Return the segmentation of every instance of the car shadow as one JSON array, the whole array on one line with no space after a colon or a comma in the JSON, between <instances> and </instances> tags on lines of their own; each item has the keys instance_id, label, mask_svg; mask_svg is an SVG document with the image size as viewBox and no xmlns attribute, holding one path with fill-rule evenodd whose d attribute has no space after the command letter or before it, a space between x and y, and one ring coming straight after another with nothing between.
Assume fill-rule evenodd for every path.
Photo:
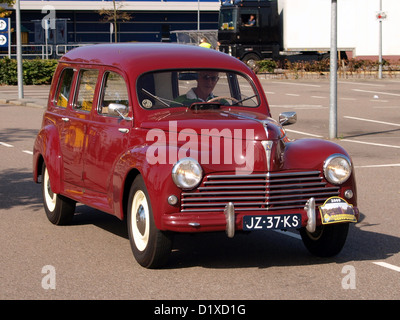
<instances>
[{"instance_id":1,"label":"car shadow","mask_svg":"<svg viewBox=\"0 0 400 320\"><path fill-rule=\"evenodd\" d=\"M352 261L383 260L400 252L400 237L369 231L368 228L373 226L361 222L357 224L351 224L348 237L345 246L337 256L329 258L322 258L311 255L305 247L300 239L272 231L246 233L239 233L232 239L227 238L225 233L181 234L176 236L172 253L166 268L184 268L196 266L207 268L246 268L251 267L266 268L280 266L312 265L334 263L348 263Z\"/></svg>"},{"instance_id":2,"label":"car shadow","mask_svg":"<svg viewBox=\"0 0 400 320\"><path fill-rule=\"evenodd\" d=\"M42 198L41 189L38 185L34 183L32 176L32 172L27 170L16 169L9 169L0 171L0 208L5 209L9 209L18 206L26 206L35 211L42 209Z\"/></svg>"},{"instance_id":3,"label":"car shadow","mask_svg":"<svg viewBox=\"0 0 400 320\"><path fill-rule=\"evenodd\" d=\"M345 139L362 137L367 136L383 134L395 133L400 132L400 129L390 129L392 130L376 131L372 132L356 131L348 132L348 135L342 137L341 139Z\"/></svg>"},{"instance_id":4,"label":"car shadow","mask_svg":"<svg viewBox=\"0 0 400 320\"><path fill-rule=\"evenodd\" d=\"M71 223L72 226L77 225L93 225L98 227L106 231L128 240L129 239L128 234L126 222L121 220L116 217L112 215L78 203L76 208L74 217Z\"/></svg>"},{"instance_id":5,"label":"car shadow","mask_svg":"<svg viewBox=\"0 0 400 320\"><path fill-rule=\"evenodd\" d=\"M355 261L384 260L400 251L400 237L375 232L367 230L374 225L363 222L365 216L361 213L360 223L350 225L348 237L344 248L337 256L329 258L322 258L311 255L303 244L301 238L291 237L284 233L271 231L243 233L245 232L237 232L234 238L228 238L224 232L194 233L190 234L184 233L175 233L172 252L164 269L176 269L198 267L217 269L224 268L265 268L281 266L297 266L336 263L340 264ZM106 213L97 210L84 205L78 205L75 214L72 225L93 225L127 240L129 239L126 222ZM132 255L132 263L135 263Z\"/></svg>"},{"instance_id":6,"label":"car shadow","mask_svg":"<svg viewBox=\"0 0 400 320\"><path fill-rule=\"evenodd\" d=\"M12 128L5 128L1 130L0 131L0 141L7 143L13 144L20 141L25 141L29 139L33 139L31 138L36 136L39 130L37 129Z\"/></svg>"}]
</instances>

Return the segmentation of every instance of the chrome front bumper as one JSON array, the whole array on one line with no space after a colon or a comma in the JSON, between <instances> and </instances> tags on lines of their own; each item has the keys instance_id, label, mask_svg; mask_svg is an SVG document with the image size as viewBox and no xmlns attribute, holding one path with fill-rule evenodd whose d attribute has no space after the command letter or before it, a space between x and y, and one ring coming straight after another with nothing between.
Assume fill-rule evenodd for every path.
<instances>
[{"instance_id":1,"label":"chrome front bumper","mask_svg":"<svg viewBox=\"0 0 400 320\"><path fill-rule=\"evenodd\" d=\"M233 238L235 234L235 210L233 202L229 202L225 207L224 212L226 220L226 226L225 230L228 237ZM306 227L307 231L311 233L315 232L316 226L316 217L315 204L315 200L312 196L307 202L304 209L307 213L308 220Z\"/></svg>"}]
</instances>

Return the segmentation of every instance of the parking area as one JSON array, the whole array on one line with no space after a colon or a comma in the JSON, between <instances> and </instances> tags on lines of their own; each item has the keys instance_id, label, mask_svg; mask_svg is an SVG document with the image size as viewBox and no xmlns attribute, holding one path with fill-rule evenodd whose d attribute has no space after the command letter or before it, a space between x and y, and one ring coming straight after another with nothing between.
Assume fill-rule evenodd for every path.
<instances>
[{"instance_id":1,"label":"parking area","mask_svg":"<svg viewBox=\"0 0 400 320\"><path fill-rule=\"evenodd\" d=\"M400 80L368 80L364 81L338 80L337 110L338 142L342 144L362 144L362 151L368 154L363 165L373 165L383 164L380 156L377 164L372 162L376 155L375 151L369 152L373 147L385 148L387 154L393 154L393 163L399 163L398 152L400 148ZM295 81L284 81L262 80L263 86L268 98L273 116L276 118L280 112L292 110L297 112L298 120L296 124L290 127L286 127L291 136L298 138L310 137L325 138L329 136L330 87L329 80Z\"/></svg>"},{"instance_id":2,"label":"parking area","mask_svg":"<svg viewBox=\"0 0 400 320\"><path fill-rule=\"evenodd\" d=\"M135 263L131 254L125 226L119 220L83 206L78 207L77 221L71 226L58 228L48 223L42 207L40 188L32 183L31 152L34 137L39 127L43 111L39 108L22 108L0 104L3 111L0 145L3 184L0 211L3 217L2 238L4 258L0 263L4 272L0 297L11 299L31 298L64 299L238 299L400 299L400 219L398 205L400 198L400 80L338 80L338 139L333 140L348 151L355 165L360 213L360 222L351 226L347 242L341 254L332 259L314 258L306 252L297 234L271 232L244 234L229 240L224 234L191 235L179 234L168 268L161 270L145 270ZM298 116L297 124L285 127L290 138L327 138L329 130L329 80L274 80L261 78L274 118L284 111L296 111ZM45 290L41 281L45 275L42 268L49 265L57 269L57 289ZM25 87L26 98L41 99L47 95L46 87ZM0 99L5 97L1 90L7 91L10 97L17 92L15 87L0 87Z\"/></svg>"},{"instance_id":3,"label":"parking area","mask_svg":"<svg viewBox=\"0 0 400 320\"><path fill-rule=\"evenodd\" d=\"M337 113L338 138L333 141L344 147L350 154L354 163L357 181L359 207L361 211L361 221L357 224L358 230L368 231L357 236L365 237L364 241L370 246L369 252L381 247L384 259L389 258L389 261L370 261L375 265L394 271L400 272L400 258L398 254L400 248L397 245L386 247L392 241L378 235L394 236L396 240L400 235L400 219L397 209L400 197L400 80L338 80ZM265 80L261 79L275 120L282 111L296 111L298 115L298 120L296 124L285 128L290 138L325 138L329 137L330 85L329 80L301 80L295 81L275 80ZM357 239L358 244L362 244L361 239Z\"/></svg>"}]
</instances>

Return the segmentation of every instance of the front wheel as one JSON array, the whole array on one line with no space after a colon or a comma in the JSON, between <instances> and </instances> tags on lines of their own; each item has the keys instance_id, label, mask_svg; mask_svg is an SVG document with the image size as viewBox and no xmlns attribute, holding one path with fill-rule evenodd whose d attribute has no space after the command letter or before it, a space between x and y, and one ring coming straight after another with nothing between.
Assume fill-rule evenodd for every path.
<instances>
[{"instance_id":1,"label":"front wheel","mask_svg":"<svg viewBox=\"0 0 400 320\"><path fill-rule=\"evenodd\" d=\"M142 266L148 268L158 268L165 264L171 251L172 245L172 237L169 233L158 230L155 225L151 204L145 184L141 176L137 176L132 185L129 196L128 211L127 217L129 238L133 254L138 263Z\"/></svg>"},{"instance_id":2,"label":"front wheel","mask_svg":"<svg viewBox=\"0 0 400 320\"><path fill-rule=\"evenodd\" d=\"M70 223L73 217L75 212L76 202L72 200L61 195L57 194L52 191L50 181L49 174L47 168L45 164L43 164L42 171L42 187L43 201L44 207L47 217L49 221L56 225L65 225Z\"/></svg>"},{"instance_id":3,"label":"front wheel","mask_svg":"<svg viewBox=\"0 0 400 320\"><path fill-rule=\"evenodd\" d=\"M304 244L309 251L313 254L320 257L331 257L337 255L342 249L345 243L348 233L349 223L339 223L341 224L322 225L316 228L315 232L311 233L304 228L304 227L300 229L300 233Z\"/></svg>"},{"instance_id":4,"label":"front wheel","mask_svg":"<svg viewBox=\"0 0 400 320\"><path fill-rule=\"evenodd\" d=\"M260 57L257 54L253 53L249 53L244 56L242 60L248 67L254 71L257 71L258 67L257 65L257 61L260 61Z\"/></svg>"}]
</instances>

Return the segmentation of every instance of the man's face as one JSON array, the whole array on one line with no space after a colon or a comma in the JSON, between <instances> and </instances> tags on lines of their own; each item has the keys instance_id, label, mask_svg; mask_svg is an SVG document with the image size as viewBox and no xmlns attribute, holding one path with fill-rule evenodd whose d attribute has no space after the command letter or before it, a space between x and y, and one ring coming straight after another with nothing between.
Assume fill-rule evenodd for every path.
<instances>
[{"instance_id":1,"label":"man's face","mask_svg":"<svg viewBox=\"0 0 400 320\"><path fill-rule=\"evenodd\" d=\"M219 79L218 74L218 72L206 71L208 72L199 72L198 75L198 88L204 93L208 95L212 92Z\"/></svg>"}]
</instances>

